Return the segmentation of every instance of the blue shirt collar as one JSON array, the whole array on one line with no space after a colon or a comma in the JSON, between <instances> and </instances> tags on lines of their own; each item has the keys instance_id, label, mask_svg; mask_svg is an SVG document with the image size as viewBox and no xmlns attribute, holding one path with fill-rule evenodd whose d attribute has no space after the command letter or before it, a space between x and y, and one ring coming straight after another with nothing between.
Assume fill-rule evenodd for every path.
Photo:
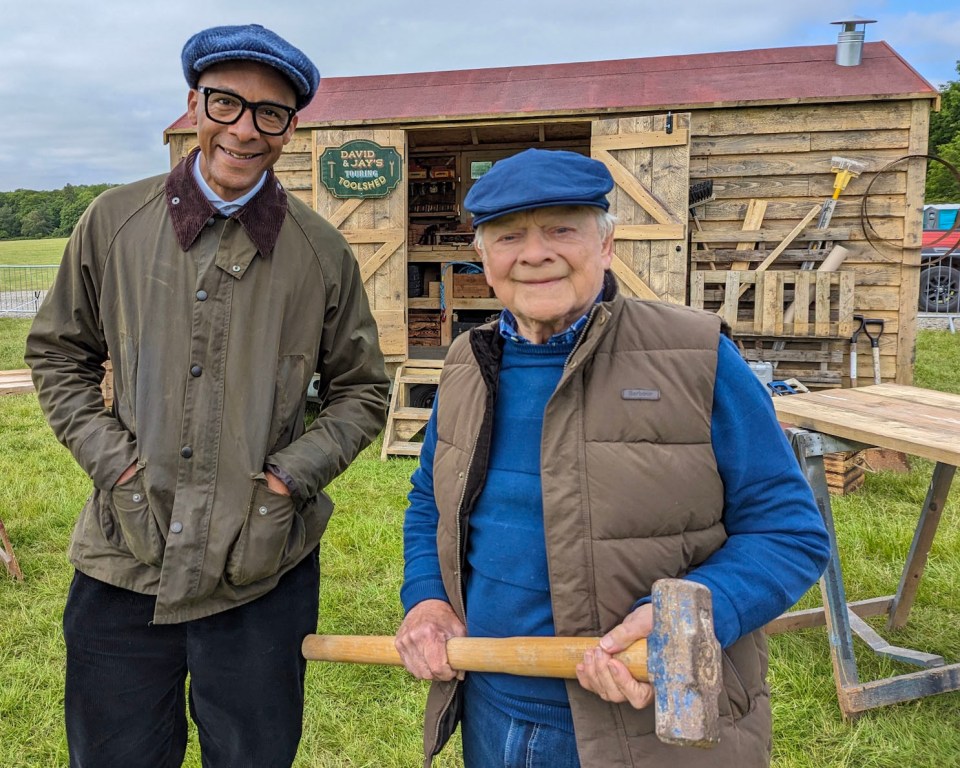
<instances>
[{"instance_id":1,"label":"blue shirt collar","mask_svg":"<svg viewBox=\"0 0 960 768\"><path fill-rule=\"evenodd\" d=\"M569 345L575 343L586 324L593 307L565 330L552 336L545 342L549 345ZM528 344L534 343L521 335L518 329L516 318L508 309L504 308L501 313L499 323L499 334L507 340L517 343ZM601 290L596 299L595 304L599 303L602 299L603 291Z\"/></svg>"},{"instance_id":2,"label":"blue shirt collar","mask_svg":"<svg viewBox=\"0 0 960 768\"><path fill-rule=\"evenodd\" d=\"M250 200L254 197L263 185L266 179L267 173L263 174L255 186L247 193L233 201L225 201L209 187L200 170L200 153L198 152L192 169L195 180L208 201L216 208L221 215L228 217L240 209Z\"/></svg>"}]
</instances>

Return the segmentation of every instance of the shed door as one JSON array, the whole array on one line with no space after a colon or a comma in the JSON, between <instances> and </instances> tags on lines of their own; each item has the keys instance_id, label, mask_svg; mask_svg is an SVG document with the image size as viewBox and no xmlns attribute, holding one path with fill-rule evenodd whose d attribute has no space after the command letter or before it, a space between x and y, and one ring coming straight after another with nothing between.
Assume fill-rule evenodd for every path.
<instances>
[{"instance_id":1,"label":"shed door","mask_svg":"<svg viewBox=\"0 0 960 768\"><path fill-rule=\"evenodd\" d=\"M381 348L388 362L404 361L407 353L407 333L404 301L407 294L406 259L406 225L405 132L394 130L313 130L312 170L315 210L339 229L350 244L357 258L372 311L377 323ZM386 147L393 147L400 156L404 169L400 184L383 198L336 198L320 181L319 158L327 147L338 147L355 139L365 139Z\"/></svg>"},{"instance_id":2,"label":"shed door","mask_svg":"<svg viewBox=\"0 0 960 768\"><path fill-rule=\"evenodd\" d=\"M667 115L597 120L592 122L591 155L607 165L616 184L609 196L612 211L617 217L613 270L627 294L649 299L659 299L682 304L686 303L687 280L687 229L689 182L689 112L672 115L672 129L667 132Z\"/></svg>"}]
</instances>

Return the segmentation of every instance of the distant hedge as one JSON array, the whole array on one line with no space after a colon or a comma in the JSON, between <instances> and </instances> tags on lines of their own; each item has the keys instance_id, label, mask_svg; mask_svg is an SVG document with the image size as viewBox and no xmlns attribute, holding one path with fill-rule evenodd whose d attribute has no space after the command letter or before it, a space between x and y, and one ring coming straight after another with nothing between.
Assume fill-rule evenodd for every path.
<instances>
[{"instance_id":1,"label":"distant hedge","mask_svg":"<svg viewBox=\"0 0 960 768\"><path fill-rule=\"evenodd\" d=\"M107 184L73 186L69 184L60 189L51 191L38 191L21 189L11 192L0 192L0 239L60 237L69 236L80 216L93 199L103 191L115 185Z\"/></svg>"}]
</instances>

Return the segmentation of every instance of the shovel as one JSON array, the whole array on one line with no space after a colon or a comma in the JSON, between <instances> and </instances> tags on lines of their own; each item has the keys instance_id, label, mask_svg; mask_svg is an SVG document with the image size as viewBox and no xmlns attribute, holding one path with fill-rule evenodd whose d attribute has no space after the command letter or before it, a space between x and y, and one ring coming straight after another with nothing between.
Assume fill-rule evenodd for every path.
<instances>
[{"instance_id":1,"label":"shovel","mask_svg":"<svg viewBox=\"0 0 960 768\"><path fill-rule=\"evenodd\" d=\"M871 345L873 361L874 380L874 384L881 384L880 358L879 341L883 331L884 323L884 319L865 319L863 322L863 331L870 341ZM876 331L872 333L871 326L876 327Z\"/></svg>"},{"instance_id":2,"label":"shovel","mask_svg":"<svg viewBox=\"0 0 960 768\"><path fill-rule=\"evenodd\" d=\"M852 335L850 339L850 385L853 389L858 386L857 379L857 344L860 333L864 331L865 323L865 318L861 315L853 315L853 320L859 323Z\"/></svg>"}]
</instances>

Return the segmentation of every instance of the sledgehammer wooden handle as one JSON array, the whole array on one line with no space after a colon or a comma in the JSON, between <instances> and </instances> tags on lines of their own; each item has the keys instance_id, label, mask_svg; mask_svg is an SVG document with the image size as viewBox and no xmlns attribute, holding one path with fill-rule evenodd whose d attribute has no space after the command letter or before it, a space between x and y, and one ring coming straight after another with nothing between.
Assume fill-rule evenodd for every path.
<instances>
[{"instance_id":1,"label":"sledgehammer wooden handle","mask_svg":"<svg viewBox=\"0 0 960 768\"><path fill-rule=\"evenodd\" d=\"M447 653L451 668L464 671L493 672L540 677L567 678L576 678L575 666L581 662L586 651L597 647L600 638L521 637L495 638L461 637L447 640ZM308 635L302 643L302 655L309 660L394 665L403 665L394 644L394 636L364 636ZM647 642L643 638L615 656L627 666L636 679L648 681Z\"/></svg>"}]
</instances>

